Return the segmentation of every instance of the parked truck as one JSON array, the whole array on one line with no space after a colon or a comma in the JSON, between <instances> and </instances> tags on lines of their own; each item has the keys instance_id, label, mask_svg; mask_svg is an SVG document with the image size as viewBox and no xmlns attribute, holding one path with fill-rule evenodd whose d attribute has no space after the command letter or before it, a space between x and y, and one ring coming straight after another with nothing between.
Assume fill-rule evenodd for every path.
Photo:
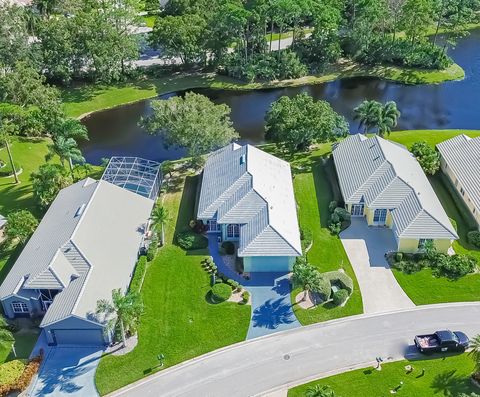
<instances>
[{"instance_id":1,"label":"parked truck","mask_svg":"<svg viewBox=\"0 0 480 397\"><path fill-rule=\"evenodd\" d=\"M457 331L443 330L441 331L437 331L433 334L419 335L415 336L414 342L417 348L421 353L428 354L439 352L463 352L469 347L469 338L465 333Z\"/></svg>"}]
</instances>

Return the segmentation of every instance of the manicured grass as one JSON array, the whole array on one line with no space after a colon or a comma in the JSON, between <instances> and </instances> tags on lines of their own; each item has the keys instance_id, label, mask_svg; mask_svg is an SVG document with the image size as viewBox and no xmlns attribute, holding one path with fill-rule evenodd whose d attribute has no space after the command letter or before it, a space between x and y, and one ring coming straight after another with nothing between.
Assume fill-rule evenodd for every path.
<instances>
[{"instance_id":1,"label":"manicured grass","mask_svg":"<svg viewBox=\"0 0 480 397\"><path fill-rule=\"evenodd\" d=\"M102 358L96 374L96 384L99 392L103 395L159 370L157 356L160 352L165 355L165 368L216 349L244 340L246 336L250 317L250 307L227 302L214 305L207 303L206 296L210 289L210 279L199 263L208 252L186 252L172 244L174 228L170 226L167 231L167 245L161 249L153 262L149 265L142 290L145 312L142 316L138 332L139 336L139 344L132 352L122 356L106 356ZM176 222L175 230L181 231L188 227L188 221L193 218L197 177L186 180L185 189L166 194L164 198L164 204Z\"/></svg>"},{"instance_id":2,"label":"manicured grass","mask_svg":"<svg viewBox=\"0 0 480 397\"><path fill-rule=\"evenodd\" d=\"M156 17L155 15L146 15L148 16L144 16L143 19L147 27L153 28L155 23Z\"/></svg>"},{"instance_id":3,"label":"manicured grass","mask_svg":"<svg viewBox=\"0 0 480 397\"><path fill-rule=\"evenodd\" d=\"M302 309L295 304L295 296L301 292L300 288L295 289L291 294L294 311L299 321L304 325L362 313L363 309L360 291L354 272L339 237L331 235L327 225L329 216L328 205L336 196L332 188L331 178L332 164L324 165L321 160L312 166L312 172L296 174L294 180L295 195L298 205L298 213L300 226L304 229L309 229L313 235L313 244L307 255L309 262L317 267L322 272L337 270L342 267L353 280L355 289L345 307L338 307L328 304L311 309Z\"/></svg>"},{"instance_id":4,"label":"manicured grass","mask_svg":"<svg viewBox=\"0 0 480 397\"><path fill-rule=\"evenodd\" d=\"M15 346L16 358L10 346L6 345L0 345L0 363L16 359L28 359L33 348L38 338L39 334L39 328L29 328L27 329L22 329L14 334L15 342Z\"/></svg>"},{"instance_id":5,"label":"manicured grass","mask_svg":"<svg viewBox=\"0 0 480 397\"><path fill-rule=\"evenodd\" d=\"M247 83L224 76L220 76L212 73L206 74L176 74L171 76L156 78L147 78L137 81L106 86L102 85L84 85L74 88L63 89L62 98L68 115L74 117L80 117L89 113L155 97L164 94L176 91L198 88L210 88L230 90L252 90L300 86L318 84L344 78L357 77L377 77L382 79L396 81L408 84L429 84L462 79L464 78L464 70L456 64L443 71L430 71L408 68L402 68L391 66L362 66L352 63L345 63L332 67L322 75L308 76L297 79L267 82Z\"/></svg>"},{"instance_id":6,"label":"manicured grass","mask_svg":"<svg viewBox=\"0 0 480 397\"><path fill-rule=\"evenodd\" d=\"M400 143L410 148L415 142L424 141L433 147L444 140L450 139L460 134L464 134L473 138L480 136L480 130L410 130L406 131L396 131L387 136L387 139Z\"/></svg>"},{"instance_id":7,"label":"manicured grass","mask_svg":"<svg viewBox=\"0 0 480 397\"><path fill-rule=\"evenodd\" d=\"M411 361L401 361L382 365L382 371L377 371L372 368L361 369L348 372L316 381L293 388L288 391L288 397L304 397L307 389L315 384L328 385L335 391L337 396L360 397L384 397L391 396L391 390L399 386L402 381L403 385L395 395L409 397L457 396L462 393L479 393L473 387L469 378L474 369L473 360L466 354L462 355L452 356L427 360ZM405 365L412 365L414 369L411 373L407 375ZM422 376L422 369L426 370Z\"/></svg>"}]
</instances>

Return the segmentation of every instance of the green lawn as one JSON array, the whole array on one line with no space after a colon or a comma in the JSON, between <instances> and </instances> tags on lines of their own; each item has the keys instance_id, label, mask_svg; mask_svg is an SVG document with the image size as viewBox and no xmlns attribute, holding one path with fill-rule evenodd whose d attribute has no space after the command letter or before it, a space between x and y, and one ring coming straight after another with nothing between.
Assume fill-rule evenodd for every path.
<instances>
[{"instance_id":1,"label":"green lawn","mask_svg":"<svg viewBox=\"0 0 480 397\"><path fill-rule=\"evenodd\" d=\"M165 368L216 349L244 340L246 336L250 317L250 307L227 302L215 305L207 303L206 296L210 288L209 277L199 264L206 252L187 253L169 242L149 266L142 290L142 295L145 306L145 312L142 316L139 331L139 345L130 353L123 356L105 356L101 361L96 374L96 384L99 392L103 395L159 370L158 365L157 354L163 353L165 357ZM188 178L182 196L182 191L166 194L164 204L176 220L176 230L183 230L193 216L197 178ZM174 228L170 227L167 232L167 241L172 241Z\"/></svg>"},{"instance_id":2,"label":"green lawn","mask_svg":"<svg viewBox=\"0 0 480 397\"><path fill-rule=\"evenodd\" d=\"M362 66L352 63L332 66L329 70L320 75L308 76L296 79L279 81L248 83L211 73L207 74L177 74L165 77L155 78L146 78L142 80L109 85L82 85L72 88L64 88L61 93L67 114L72 117L80 117L89 113L139 101L175 91L199 88L210 88L230 90L252 90L300 86L318 84L344 78L357 77L374 77L411 84L424 84L441 83L446 81L464 79L464 70L456 64L443 71L430 71L402 68L391 66Z\"/></svg>"},{"instance_id":3,"label":"green lawn","mask_svg":"<svg viewBox=\"0 0 480 397\"><path fill-rule=\"evenodd\" d=\"M311 309L302 309L294 304L294 311L299 321L304 325L362 313L363 309L360 291L354 272L340 240L337 236L332 236L327 226L329 216L328 205L338 194L334 194L330 180L333 164L324 165L321 160L313 165L312 172L296 174L294 180L294 186L298 209L299 222L302 228L311 230L313 237L313 244L307 255L310 263L318 267L321 272L331 271L343 268L354 281L354 290L345 307L335 307L330 304ZM296 302L295 297L301 290L297 287L292 293L292 303Z\"/></svg>"},{"instance_id":4,"label":"green lawn","mask_svg":"<svg viewBox=\"0 0 480 397\"><path fill-rule=\"evenodd\" d=\"M471 383L469 377L474 369L473 360L466 354L461 355L426 360L412 361L401 361L382 365L382 371L369 368L351 371L299 386L288 391L288 397L304 397L307 388L315 384L328 385L335 391L337 396L348 397L386 397L392 395L390 391L398 386L402 380L404 386L394 395L409 397L444 397L455 397L462 393L478 392ZM414 369L411 373L407 375L405 365L412 365ZM426 370L422 377L422 369Z\"/></svg>"},{"instance_id":5,"label":"green lawn","mask_svg":"<svg viewBox=\"0 0 480 397\"><path fill-rule=\"evenodd\" d=\"M10 346L0 345L0 364L10 360L19 359L28 359L29 356L38 338L39 332L39 328L29 328L25 329L22 329L14 334L15 340L15 346L16 358Z\"/></svg>"},{"instance_id":6,"label":"green lawn","mask_svg":"<svg viewBox=\"0 0 480 397\"><path fill-rule=\"evenodd\" d=\"M437 144L443 141L454 137L460 134L465 134L473 138L480 136L480 130L409 130L407 131L396 131L391 133L387 138L391 140L402 144L410 148L416 142L421 141L425 141L433 147Z\"/></svg>"}]
</instances>

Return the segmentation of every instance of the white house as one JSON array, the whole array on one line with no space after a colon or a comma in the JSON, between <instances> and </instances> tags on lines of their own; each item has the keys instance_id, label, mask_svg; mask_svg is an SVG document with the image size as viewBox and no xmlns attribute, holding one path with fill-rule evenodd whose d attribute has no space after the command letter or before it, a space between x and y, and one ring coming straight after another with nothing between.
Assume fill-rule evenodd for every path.
<instances>
[{"instance_id":1,"label":"white house","mask_svg":"<svg viewBox=\"0 0 480 397\"><path fill-rule=\"evenodd\" d=\"M212 153L208 158L202 174L201 188L198 203L197 218L207 224L209 233L218 233L222 239L236 242L238 256L243 258L244 272L290 271L296 258L302 254L299 228L290 167L289 163L282 160L250 145L240 145L233 143Z\"/></svg>"}]
</instances>

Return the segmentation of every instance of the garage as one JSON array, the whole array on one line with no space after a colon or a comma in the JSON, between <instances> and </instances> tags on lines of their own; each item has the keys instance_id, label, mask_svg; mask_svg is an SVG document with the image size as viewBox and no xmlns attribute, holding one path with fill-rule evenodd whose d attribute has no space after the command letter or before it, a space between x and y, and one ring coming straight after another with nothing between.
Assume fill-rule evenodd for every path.
<instances>
[{"instance_id":1,"label":"garage","mask_svg":"<svg viewBox=\"0 0 480 397\"><path fill-rule=\"evenodd\" d=\"M249 273L254 272L288 272L292 270L293 264L295 261L295 257L279 256L260 256L258 257L246 257L243 259L244 263L244 271Z\"/></svg>"},{"instance_id":2,"label":"garage","mask_svg":"<svg viewBox=\"0 0 480 397\"><path fill-rule=\"evenodd\" d=\"M98 329L51 329L50 331L55 345L71 345L94 346L100 346L105 344L104 338L102 330Z\"/></svg>"}]
</instances>

